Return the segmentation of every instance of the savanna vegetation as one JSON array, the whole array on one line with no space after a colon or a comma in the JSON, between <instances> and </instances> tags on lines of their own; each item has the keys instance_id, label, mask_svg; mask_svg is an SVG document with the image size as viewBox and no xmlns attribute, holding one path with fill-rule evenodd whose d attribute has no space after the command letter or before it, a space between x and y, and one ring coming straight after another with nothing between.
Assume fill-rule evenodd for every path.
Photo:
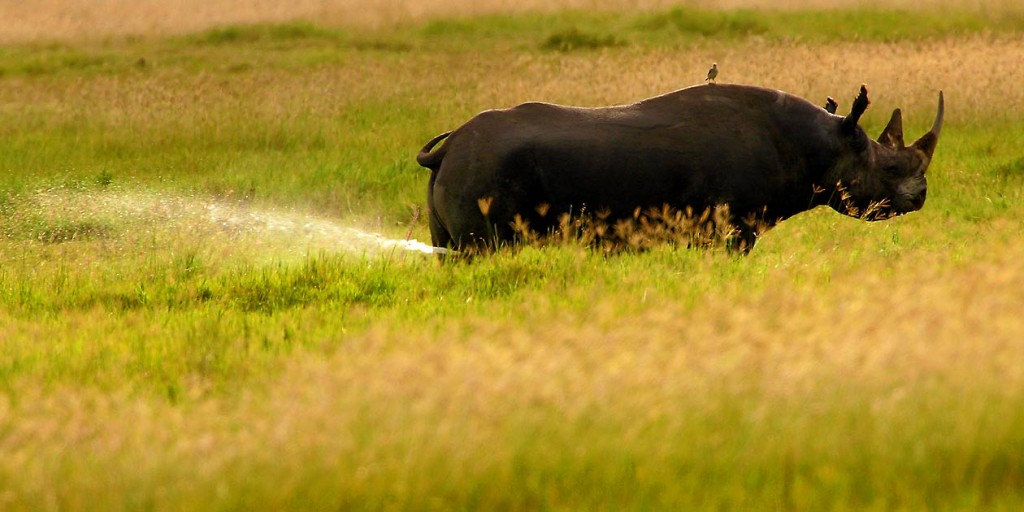
<instances>
[{"instance_id":1,"label":"savanna vegetation","mask_svg":"<svg viewBox=\"0 0 1024 512\"><path fill-rule=\"evenodd\" d=\"M93 7L126 18L46 16L5 1L0 50L0 510L541 509L1018 510L1024 503L1024 142L1024 15L1013 2L908 1L895 10L852 1L793 2L780 11L755 0L718 10L661 2L458 2L434 3L295 3L297 16L268 8L251 12L223 0L189 12L162 12L155 3L108 1ZM870 224L820 209L789 219L765 236L747 257L670 245L611 254L568 240L445 265L395 242L429 239L423 212L427 174L412 158L426 140L483 110L535 100L590 106L625 103L702 82L711 61L720 65L719 81L775 87L819 102L832 95L845 113L862 82L873 100L861 124L875 136L898 106L910 141L929 129L939 89L946 95L946 123L929 175L928 201L922 212ZM36 7L75 14L74 1L50 0Z\"/></svg>"}]
</instances>

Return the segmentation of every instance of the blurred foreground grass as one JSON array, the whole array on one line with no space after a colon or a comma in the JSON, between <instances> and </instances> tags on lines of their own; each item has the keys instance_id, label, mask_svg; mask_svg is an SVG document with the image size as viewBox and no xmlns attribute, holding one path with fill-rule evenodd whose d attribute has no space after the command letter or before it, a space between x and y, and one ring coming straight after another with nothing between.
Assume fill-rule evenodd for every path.
<instances>
[{"instance_id":1,"label":"blurred foreground grass","mask_svg":"<svg viewBox=\"0 0 1024 512\"><path fill-rule=\"evenodd\" d=\"M622 15L568 13L435 21L393 29L354 32L305 23L225 27L190 35L0 47L0 478L0 509L170 510L371 508L378 509L1018 509L1024 487L1024 381L1023 167L1021 158L1024 63L1006 57L1024 52L1016 20L985 26L978 14L931 16L913 27L893 13L862 10L766 14L677 10ZM834 95L846 110L859 83L868 82L873 102L862 124L877 135L893 107L902 107L912 139L931 123L938 88L947 94L947 124L929 175L929 200L922 212L872 225L819 209L784 222L744 258L667 246L642 253L607 255L570 244L505 251L469 264L439 265L429 257L383 245L377 232L391 240L428 238L422 212L426 175L411 159L423 142L481 110L535 100L587 105L625 103L699 82L711 60L720 63L722 80L780 88L817 101ZM710 35L683 29L692 19L725 20ZM829 22L875 29L829 31Z\"/></svg>"},{"instance_id":2,"label":"blurred foreground grass","mask_svg":"<svg viewBox=\"0 0 1024 512\"><path fill-rule=\"evenodd\" d=\"M1013 509L1020 505L1022 384L1022 283L1021 241L984 237L957 262L919 251L786 256L775 253L743 259L668 249L610 259L564 248L528 249L478 265L432 270L414 262L396 263L382 279L393 286L392 299L429 287L433 292L400 307L344 306L330 298L265 314L230 307L194 306L183 312L156 307L114 312L108 308L3 318L10 390L0 407L7 509L57 503L63 508L235 509L240 508L608 508L957 509ZM274 273L269 279L284 281L318 264L334 290L376 273L336 258Z\"/></svg>"}]
</instances>

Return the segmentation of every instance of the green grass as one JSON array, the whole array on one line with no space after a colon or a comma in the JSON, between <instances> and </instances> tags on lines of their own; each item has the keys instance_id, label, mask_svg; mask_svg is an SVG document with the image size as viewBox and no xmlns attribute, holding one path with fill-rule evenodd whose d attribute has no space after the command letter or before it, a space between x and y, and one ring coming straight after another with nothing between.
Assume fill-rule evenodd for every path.
<instances>
[{"instance_id":1,"label":"green grass","mask_svg":"<svg viewBox=\"0 0 1024 512\"><path fill-rule=\"evenodd\" d=\"M473 509L549 509L1016 510L1024 501L1024 403L1023 288L1024 180L1018 68L1006 65L1000 82L983 82L964 69L933 85L936 60L991 67L1019 47L1019 20L958 13L940 16L864 10L815 12L705 11L680 8L652 13L559 13L444 20L375 31L340 30L307 23L226 27L188 36L0 47L0 510ZM792 218L767 234L747 257L665 245L648 251L608 254L572 243L526 247L454 264L378 244L365 233L429 240L423 211L427 175L412 158L426 140L481 111L532 99L590 105L631 101L699 81L713 55L733 80L786 88L815 100L855 91L864 76L879 76L863 126L877 135L895 106L904 107L909 141L930 125L937 86L946 89L947 123L929 175L928 203L920 213L870 224L820 209ZM888 79L882 52L897 54L904 74ZM808 72L795 78L785 64L802 58Z\"/></svg>"}]
</instances>

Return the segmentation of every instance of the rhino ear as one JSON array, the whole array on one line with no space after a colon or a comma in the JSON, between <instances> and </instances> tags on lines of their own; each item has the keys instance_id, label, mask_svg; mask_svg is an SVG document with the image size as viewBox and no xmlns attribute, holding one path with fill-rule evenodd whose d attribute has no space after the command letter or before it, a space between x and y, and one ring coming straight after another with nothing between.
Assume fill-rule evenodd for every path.
<instances>
[{"instance_id":1,"label":"rhino ear","mask_svg":"<svg viewBox=\"0 0 1024 512\"><path fill-rule=\"evenodd\" d=\"M862 84L858 95L853 104L850 114L844 118L841 124L842 130L848 134L853 134L861 116L864 112L870 103L868 99L866 85Z\"/></svg>"},{"instance_id":2,"label":"rhino ear","mask_svg":"<svg viewBox=\"0 0 1024 512\"><path fill-rule=\"evenodd\" d=\"M838 107L838 103L830 96L828 96L824 108L828 113L832 114L836 113Z\"/></svg>"},{"instance_id":3,"label":"rhino ear","mask_svg":"<svg viewBox=\"0 0 1024 512\"><path fill-rule=\"evenodd\" d=\"M900 149L905 147L903 135L902 120L901 110L897 108L893 112L891 119L883 131L877 139L879 143L895 149Z\"/></svg>"}]
</instances>

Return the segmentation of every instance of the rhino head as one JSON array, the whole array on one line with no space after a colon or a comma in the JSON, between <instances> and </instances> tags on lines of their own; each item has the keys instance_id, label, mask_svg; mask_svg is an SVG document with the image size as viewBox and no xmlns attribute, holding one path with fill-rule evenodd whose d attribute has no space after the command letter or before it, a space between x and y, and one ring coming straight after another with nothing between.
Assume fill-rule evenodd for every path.
<instances>
[{"instance_id":1,"label":"rhino head","mask_svg":"<svg viewBox=\"0 0 1024 512\"><path fill-rule=\"evenodd\" d=\"M841 213L870 220L879 220L921 209L925 201L927 186L925 174L937 144L942 127L944 107L943 94L939 93L938 111L931 130L909 146L904 145L901 109L895 109L889 122L876 141L870 139L858 125L859 119L869 104L866 87L862 86L849 114L839 122L840 155L830 172L826 173L823 189L832 191L827 204Z\"/></svg>"}]
</instances>

